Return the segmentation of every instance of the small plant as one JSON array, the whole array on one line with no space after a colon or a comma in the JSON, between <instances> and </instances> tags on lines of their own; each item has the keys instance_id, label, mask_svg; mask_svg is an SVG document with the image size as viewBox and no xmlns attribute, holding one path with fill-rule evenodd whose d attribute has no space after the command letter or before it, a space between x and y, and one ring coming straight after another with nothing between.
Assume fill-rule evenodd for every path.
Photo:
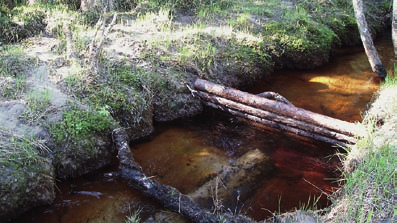
<instances>
[{"instance_id":1,"label":"small plant","mask_svg":"<svg viewBox=\"0 0 397 223\"><path fill-rule=\"evenodd\" d=\"M140 207L139 209L135 211L131 214L126 217L125 223L137 223L141 222L141 220L139 216L141 214L142 210Z\"/></svg>"},{"instance_id":2,"label":"small plant","mask_svg":"<svg viewBox=\"0 0 397 223\"><path fill-rule=\"evenodd\" d=\"M30 91L25 99L28 104L28 108L26 109L22 115L23 118L29 122L32 123L36 122L39 118L43 117L49 109L51 104L51 97L52 97L48 89L47 89L43 91L36 90Z\"/></svg>"},{"instance_id":3,"label":"small plant","mask_svg":"<svg viewBox=\"0 0 397 223\"><path fill-rule=\"evenodd\" d=\"M74 107L68 110L63 113L63 120L50 126L50 131L55 141L60 143L68 141L77 141L85 139L90 136L97 133L104 133L110 130L113 124L113 121L108 110L107 105L96 110L87 111Z\"/></svg>"}]
</instances>

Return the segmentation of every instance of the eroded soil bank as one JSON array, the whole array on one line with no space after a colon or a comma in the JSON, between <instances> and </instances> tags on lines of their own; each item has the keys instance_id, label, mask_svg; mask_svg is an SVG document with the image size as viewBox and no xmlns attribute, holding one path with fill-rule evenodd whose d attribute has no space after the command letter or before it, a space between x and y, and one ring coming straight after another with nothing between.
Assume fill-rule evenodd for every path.
<instances>
[{"instance_id":1,"label":"eroded soil bank","mask_svg":"<svg viewBox=\"0 0 397 223\"><path fill-rule=\"evenodd\" d=\"M1 204L1 220L13 217L34 206L53 202L55 194L54 180L78 176L109 164L112 147L111 130L121 127L126 128L131 139L139 138L153 132L153 121L165 121L195 115L203 111L200 101L192 96L187 88L197 76L233 87L248 87L257 79L270 74L276 68L313 68L327 62L331 54L340 46L359 43L358 32L351 33L356 27L348 1L313 2L309 1L261 1L259 6L256 1L233 1L229 4L218 3L190 9L170 8L148 1L139 1L130 11L122 12L112 23L113 13L107 13L100 17L100 12L82 13L62 5L41 5L15 7L5 14L2 41L18 42L13 45L2 45L0 53L1 93L0 110L1 126ZM374 35L382 31L385 12L390 8L368 2L369 22ZM13 31L22 31L24 35L19 35ZM99 32L109 34L96 36ZM18 36L28 38L21 41ZM108 26L110 33L105 32Z\"/></svg>"}]
</instances>

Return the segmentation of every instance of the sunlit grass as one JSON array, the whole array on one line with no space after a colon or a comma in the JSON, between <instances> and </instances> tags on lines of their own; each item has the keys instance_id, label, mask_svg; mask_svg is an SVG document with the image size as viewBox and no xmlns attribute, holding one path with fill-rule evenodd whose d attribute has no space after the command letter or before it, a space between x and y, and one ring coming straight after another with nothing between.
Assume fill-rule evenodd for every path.
<instances>
[{"instance_id":1,"label":"sunlit grass","mask_svg":"<svg viewBox=\"0 0 397 223\"><path fill-rule=\"evenodd\" d=\"M356 222L379 222L388 221L395 218L396 214L396 202L395 198L396 192L397 144L397 133L394 131L397 126L397 120L395 117L397 110L397 102L392 95L397 92L397 86L394 77L387 77L385 83L381 85L379 97L374 103L364 118L362 126L366 133L364 137L359 138L355 145L347 149L347 153L344 162L344 185L342 189L342 196L339 196L334 209L340 211L336 214L331 212L331 219L337 222L341 221Z\"/></svg>"}]
</instances>

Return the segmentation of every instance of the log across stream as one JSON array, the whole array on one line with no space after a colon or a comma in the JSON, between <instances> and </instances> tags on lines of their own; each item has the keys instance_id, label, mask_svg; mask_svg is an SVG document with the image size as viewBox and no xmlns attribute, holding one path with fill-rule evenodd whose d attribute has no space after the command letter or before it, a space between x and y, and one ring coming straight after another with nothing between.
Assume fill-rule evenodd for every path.
<instances>
[{"instance_id":1,"label":"log across stream","mask_svg":"<svg viewBox=\"0 0 397 223\"><path fill-rule=\"evenodd\" d=\"M192 94L194 94L201 98L204 104L211 107L216 108L234 115L238 116L260 123L268 127L290 132L301 136L310 138L335 145L344 146L355 143L354 135L358 133L358 129L354 124L326 116L296 107L289 103L269 99L256 95L254 95L231 88L209 82L198 78L193 85L196 90L192 90Z\"/></svg>"},{"instance_id":2,"label":"log across stream","mask_svg":"<svg viewBox=\"0 0 397 223\"><path fill-rule=\"evenodd\" d=\"M335 153L335 148L326 144L298 138L291 134L274 130L267 131L214 111L209 111L200 116L179 122L158 124L155 133L149 138L139 142L132 142L131 147L135 160L142 168L147 177L176 188L184 194L193 195L204 184L215 177L224 167L232 169L246 159L253 161L255 157L267 157L269 161L264 176L251 175L257 180L252 183L233 188L229 200L222 198L224 207L230 213L239 213L246 214L257 220L270 216L272 212L291 210L296 207L301 207L321 195L317 206L321 208L330 204L319 189L328 194L339 185L332 180L339 176L334 171L338 162L336 156L329 162L329 156ZM348 49L352 53L336 58L331 64L312 71L281 71L269 78L258 82L258 86L249 90L253 95L265 91L272 91L280 93L296 106L339 119L351 122L360 120L360 112L370 100L379 85L371 80L372 75L364 51ZM118 165L117 160L114 168L106 169L71 180L59 182L56 201L50 206L36 208L12 222L124 222L126 215L137 209L142 208L141 218L154 221L161 217L169 222L190 222L176 214L167 210L154 200L146 197L136 190L130 188L122 178L105 174L116 170ZM390 43L379 50L382 56ZM224 186L218 181L219 188ZM204 204L209 201L197 201Z\"/></svg>"}]
</instances>

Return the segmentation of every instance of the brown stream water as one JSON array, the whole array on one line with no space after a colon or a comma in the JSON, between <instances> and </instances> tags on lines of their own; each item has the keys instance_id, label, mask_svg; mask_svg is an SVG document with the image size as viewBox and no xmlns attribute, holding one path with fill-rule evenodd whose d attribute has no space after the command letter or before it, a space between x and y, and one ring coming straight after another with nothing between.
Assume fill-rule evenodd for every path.
<instances>
[{"instance_id":1,"label":"brown stream water","mask_svg":"<svg viewBox=\"0 0 397 223\"><path fill-rule=\"evenodd\" d=\"M262 175L250 181L241 179L240 183L226 186L231 190L230 197L224 200L224 209L232 212L247 214L257 220L263 219L278 211L282 212L305 206L322 208L331 204L322 192L330 194L339 186L335 181L340 174L335 170L339 162L335 154L337 149L328 145L296 137L292 135L274 130L264 129L245 121L230 117L213 110L209 110L197 117L156 125L154 134L147 138L130 144L136 160L147 174L161 182L175 187L184 193L191 193L211 179L225 167L233 168L237 159L252 150L258 150L269 160ZM364 109L379 85L371 70L364 51L360 48L346 48L336 58L332 59L330 64L313 70L288 71L284 70L275 72L271 77L260 81L250 90L251 94L266 91L278 92L298 107L348 121L361 121L360 112ZM139 192L129 188L123 180L116 177L109 177L103 173L114 171L117 167L117 160L114 165L94 173L85 175L75 179L62 181L57 184L57 196L52 205L35 208L11 222L65 222L124 222L126 215L141 208L141 217L149 222L189 222L177 215L161 209L155 202L142 196ZM394 56L390 38L385 38L377 42L378 51L386 65L390 66L390 59Z\"/></svg>"}]
</instances>

